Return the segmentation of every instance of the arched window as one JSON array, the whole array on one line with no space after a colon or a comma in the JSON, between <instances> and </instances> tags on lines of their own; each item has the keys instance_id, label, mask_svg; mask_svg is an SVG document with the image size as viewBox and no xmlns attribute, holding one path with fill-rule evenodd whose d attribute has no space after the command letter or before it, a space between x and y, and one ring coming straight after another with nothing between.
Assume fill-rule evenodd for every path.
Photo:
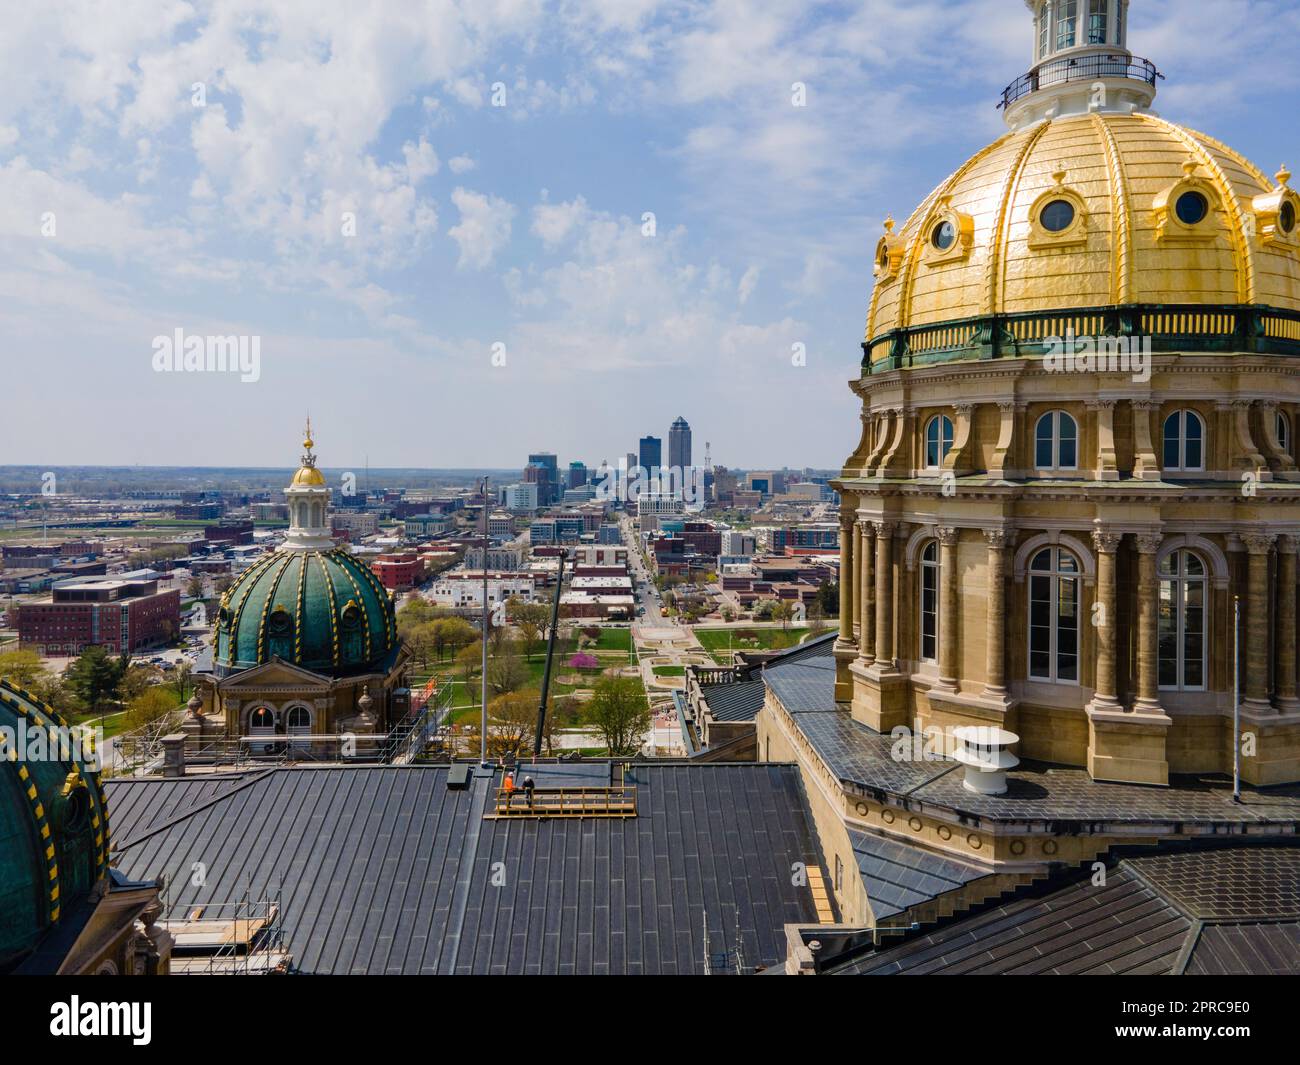
<instances>
[{"instance_id":1,"label":"arched window","mask_svg":"<svg viewBox=\"0 0 1300 1065\"><path fill-rule=\"evenodd\" d=\"M1076 26L1078 14L1078 0L1058 0L1057 7L1058 12L1056 42L1056 51L1074 47L1076 42Z\"/></svg>"},{"instance_id":2,"label":"arched window","mask_svg":"<svg viewBox=\"0 0 1300 1065\"><path fill-rule=\"evenodd\" d=\"M291 734L309 734L311 727L311 712L306 706L296 705L289 709L286 715L286 721L287 731Z\"/></svg>"},{"instance_id":3,"label":"arched window","mask_svg":"<svg viewBox=\"0 0 1300 1065\"><path fill-rule=\"evenodd\" d=\"M1163 467L1165 471L1176 471L1187 472L1204 470L1204 427L1199 415L1189 409L1172 412L1165 420L1163 430Z\"/></svg>"},{"instance_id":4,"label":"arched window","mask_svg":"<svg viewBox=\"0 0 1300 1065\"><path fill-rule=\"evenodd\" d=\"M1066 549L1048 546L1035 554L1029 568L1029 674L1032 679L1076 684L1079 679L1079 613L1080 566L1076 558Z\"/></svg>"},{"instance_id":5,"label":"arched window","mask_svg":"<svg viewBox=\"0 0 1300 1065\"><path fill-rule=\"evenodd\" d=\"M1078 433L1076 421L1064 411L1051 411L1042 415L1037 421L1035 436L1035 465L1038 470L1077 469Z\"/></svg>"},{"instance_id":6,"label":"arched window","mask_svg":"<svg viewBox=\"0 0 1300 1065\"><path fill-rule=\"evenodd\" d=\"M1037 23L1038 58L1040 61L1046 58L1050 50L1051 39L1050 34L1051 30L1050 5L1044 2L1039 9Z\"/></svg>"},{"instance_id":7,"label":"arched window","mask_svg":"<svg viewBox=\"0 0 1300 1065\"><path fill-rule=\"evenodd\" d=\"M249 730L251 735L264 735L273 734L275 729L275 713L272 709L262 706L252 710L249 717Z\"/></svg>"},{"instance_id":8,"label":"arched window","mask_svg":"<svg viewBox=\"0 0 1300 1065\"><path fill-rule=\"evenodd\" d=\"M927 469L940 469L953 444L954 432L952 420L945 416L939 415L930 419L926 428L925 465Z\"/></svg>"},{"instance_id":9,"label":"arched window","mask_svg":"<svg viewBox=\"0 0 1300 1065\"><path fill-rule=\"evenodd\" d=\"M920 658L924 661L937 661L939 564L938 541L931 540L925 547L921 556L921 599L920 603L921 631Z\"/></svg>"},{"instance_id":10,"label":"arched window","mask_svg":"<svg viewBox=\"0 0 1300 1065\"><path fill-rule=\"evenodd\" d=\"M1207 573L1205 564L1199 556L1186 549L1180 549L1167 556L1160 564L1158 679L1160 688L1191 690L1204 690L1206 686L1206 649Z\"/></svg>"},{"instance_id":11,"label":"arched window","mask_svg":"<svg viewBox=\"0 0 1300 1065\"><path fill-rule=\"evenodd\" d=\"M1103 44L1107 43L1108 27L1108 0L1090 0L1089 9L1089 18L1087 32L1087 44L1092 45Z\"/></svg>"},{"instance_id":12,"label":"arched window","mask_svg":"<svg viewBox=\"0 0 1300 1065\"><path fill-rule=\"evenodd\" d=\"M1291 443L1290 420L1286 413L1282 411L1276 411L1275 427L1276 434L1280 449L1286 456L1291 457Z\"/></svg>"}]
</instances>

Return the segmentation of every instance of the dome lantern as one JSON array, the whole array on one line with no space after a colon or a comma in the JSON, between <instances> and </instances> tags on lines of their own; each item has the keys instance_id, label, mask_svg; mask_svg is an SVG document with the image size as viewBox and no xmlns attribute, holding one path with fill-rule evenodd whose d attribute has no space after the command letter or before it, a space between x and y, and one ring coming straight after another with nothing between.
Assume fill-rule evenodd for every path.
<instances>
[{"instance_id":1,"label":"dome lantern","mask_svg":"<svg viewBox=\"0 0 1300 1065\"><path fill-rule=\"evenodd\" d=\"M328 522L328 508L330 493L324 477L316 466L316 458L312 450L314 443L310 421L308 417L303 444L305 450L301 460L301 466L285 491L290 517L290 526L283 548L290 551L329 550L334 546Z\"/></svg>"},{"instance_id":2,"label":"dome lantern","mask_svg":"<svg viewBox=\"0 0 1300 1065\"><path fill-rule=\"evenodd\" d=\"M1156 95L1156 81L1163 77L1150 60L1134 57L1127 47L1128 0L1025 0L1033 16L1033 68L1006 88L1001 105L1010 128L1021 129L1048 118L1099 111L1133 113L1149 111Z\"/></svg>"}]
</instances>

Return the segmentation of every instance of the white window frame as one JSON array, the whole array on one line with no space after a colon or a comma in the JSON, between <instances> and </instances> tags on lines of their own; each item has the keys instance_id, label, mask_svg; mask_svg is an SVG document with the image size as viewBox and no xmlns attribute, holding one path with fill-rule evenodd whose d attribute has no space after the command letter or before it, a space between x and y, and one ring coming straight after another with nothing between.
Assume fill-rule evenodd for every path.
<instances>
[{"instance_id":1,"label":"white window frame","mask_svg":"<svg viewBox=\"0 0 1300 1065\"><path fill-rule=\"evenodd\" d=\"M1276 410L1275 433L1278 439L1280 450L1288 457L1292 457L1291 446L1291 420L1284 410Z\"/></svg>"},{"instance_id":2,"label":"white window frame","mask_svg":"<svg viewBox=\"0 0 1300 1065\"><path fill-rule=\"evenodd\" d=\"M1209 565L1203 556L1186 548L1178 548L1163 559L1165 563L1174 560L1174 572L1170 574L1158 572L1158 604L1164 601L1164 591L1167 584L1174 586L1174 623L1176 643L1176 684L1157 683L1159 690L1172 691L1201 692L1208 691L1210 603ZM1185 684L1185 646L1187 590L1191 583L1200 583L1202 598L1202 623L1200 664L1203 683L1199 685ZM1186 560L1188 556L1195 557L1202 567L1201 575L1187 575ZM1159 616L1157 616L1157 680L1160 674L1159 635Z\"/></svg>"},{"instance_id":3,"label":"white window frame","mask_svg":"<svg viewBox=\"0 0 1300 1065\"><path fill-rule=\"evenodd\" d=\"M1043 413L1035 422L1034 435L1034 469L1041 471L1076 471L1079 467L1080 433L1078 420L1064 410L1056 409ZM1062 437L1061 430L1062 418L1068 419L1074 428L1074 440L1075 460L1073 464L1066 465L1061 463L1060 456ZM1045 419L1051 419L1051 465L1039 465L1038 457L1039 429Z\"/></svg>"},{"instance_id":4,"label":"white window frame","mask_svg":"<svg viewBox=\"0 0 1300 1065\"><path fill-rule=\"evenodd\" d=\"M1069 549L1054 545L1048 545L1036 550L1028 561L1026 593L1026 676L1030 681L1063 685L1078 686L1082 683L1083 641L1082 613L1083 570L1081 560ZM1075 630L1076 634L1075 677L1062 679L1059 675L1059 634L1058 630L1061 583L1065 579L1075 583ZM1033 614L1035 578L1050 580L1049 613L1049 677L1033 674L1034 633ZM1032 563L1044 552L1051 552L1051 568L1047 570L1035 570ZM1059 563L1061 554L1067 555L1074 561L1076 568L1073 572L1062 571Z\"/></svg>"},{"instance_id":5,"label":"white window frame","mask_svg":"<svg viewBox=\"0 0 1300 1065\"><path fill-rule=\"evenodd\" d=\"M1162 421L1161 442L1161 453L1162 469L1167 472L1206 472L1207 437L1205 420L1195 410L1188 408L1180 408L1169 413ZM1187 427L1189 418L1195 418L1200 427L1200 465L1192 466L1187 465L1187 450L1188 438ZM1170 419L1178 419L1176 429L1177 451L1177 464L1173 465L1164 464L1169 436L1168 429Z\"/></svg>"},{"instance_id":6,"label":"white window frame","mask_svg":"<svg viewBox=\"0 0 1300 1065\"><path fill-rule=\"evenodd\" d=\"M940 555L937 540L930 540L920 553L920 578L918 582L919 644L917 650L919 661L929 663L937 663L941 636L941 623L939 598L941 571ZM934 623L934 654L928 657L925 652L927 612L925 606L926 580L929 575L933 580L933 608L932 612Z\"/></svg>"},{"instance_id":7,"label":"white window frame","mask_svg":"<svg viewBox=\"0 0 1300 1065\"><path fill-rule=\"evenodd\" d=\"M925 427L924 442L923 468L927 470L938 470L942 469L948 454L951 450L955 436L954 424L950 418L943 414L936 414L927 420ZM930 437L931 427L938 424L938 459L937 464L930 464Z\"/></svg>"}]
</instances>

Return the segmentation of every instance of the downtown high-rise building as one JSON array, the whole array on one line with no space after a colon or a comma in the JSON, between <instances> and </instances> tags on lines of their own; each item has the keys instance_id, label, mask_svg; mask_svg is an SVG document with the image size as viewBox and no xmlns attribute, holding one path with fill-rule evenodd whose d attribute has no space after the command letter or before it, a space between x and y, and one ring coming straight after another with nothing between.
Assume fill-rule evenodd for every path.
<instances>
[{"instance_id":1,"label":"downtown high-rise building","mask_svg":"<svg viewBox=\"0 0 1300 1065\"><path fill-rule=\"evenodd\" d=\"M679 416L671 425L669 433L669 466L678 469L684 470L692 464L692 435L690 427L684 418Z\"/></svg>"},{"instance_id":2,"label":"downtown high-rise building","mask_svg":"<svg viewBox=\"0 0 1300 1065\"><path fill-rule=\"evenodd\" d=\"M662 442L660 438L650 436L642 437L639 443L639 465L647 471L654 469L662 465Z\"/></svg>"}]
</instances>

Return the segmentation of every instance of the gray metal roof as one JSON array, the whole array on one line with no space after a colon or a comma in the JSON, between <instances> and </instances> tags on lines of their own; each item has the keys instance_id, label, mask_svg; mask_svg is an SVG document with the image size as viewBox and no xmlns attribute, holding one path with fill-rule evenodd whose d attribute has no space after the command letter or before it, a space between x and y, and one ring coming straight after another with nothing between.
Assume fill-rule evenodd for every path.
<instances>
[{"instance_id":1,"label":"gray metal roof","mask_svg":"<svg viewBox=\"0 0 1300 1065\"><path fill-rule=\"evenodd\" d=\"M992 870L950 858L928 850L876 834L850 829L849 837L876 921L882 921L992 874Z\"/></svg>"},{"instance_id":2,"label":"gray metal roof","mask_svg":"<svg viewBox=\"0 0 1300 1065\"><path fill-rule=\"evenodd\" d=\"M705 970L705 918L711 955L734 949L739 926L745 965L777 965L785 958L784 924L817 920L809 888L795 885L794 864L819 862L794 766L769 764L633 764L627 767L626 782L638 786L638 817L630 819L483 819L495 776L479 775L463 790L447 789L447 766L276 768L214 793L191 779L118 780L107 783L119 867L133 878L167 876L169 914L184 915L199 906L280 891L284 941L298 971L326 973L699 973Z\"/></svg>"},{"instance_id":3,"label":"gray metal roof","mask_svg":"<svg viewBox=\"0 0 1300 1065\"><path fill-rule=\"evenodd\" d=\"M805 659L764 671L768 686L830 771L847 784L902 796L909 802L950 809L991 821L1046 820L1091 825L1102 822L1226 825L1278 826L1280 832L1300 832L1300 784L1243 790L1241 802L1233 802L1230 783L1219 776L1172 776L1168 788L1094 781L1084 768L1053 765L1026 760L1007 774L1008 788L1003 795L984 796L965 789L958 762L942 757L918 759L895 757L896 741L856 720L834 700L834 663L831 643L810 650Z\"/></svg>"},{"instance_id":4,"label":"gray metal roof","mask_svg":"<svg viewBox=\"0 0 1300 1065\"><path fill-rule=\"evenodd\" d=\"M1190 974L1300 974L1300 847L1293 843L1204 847L1196 845L1124 858L1106 870L1104 883L1096 883L1091 868L1063 886L1060 881L1023 892L1018 899L948 922L926 933L829 967L836 974L883 975L914 974Z\"/></svg>"}]
</instances>

